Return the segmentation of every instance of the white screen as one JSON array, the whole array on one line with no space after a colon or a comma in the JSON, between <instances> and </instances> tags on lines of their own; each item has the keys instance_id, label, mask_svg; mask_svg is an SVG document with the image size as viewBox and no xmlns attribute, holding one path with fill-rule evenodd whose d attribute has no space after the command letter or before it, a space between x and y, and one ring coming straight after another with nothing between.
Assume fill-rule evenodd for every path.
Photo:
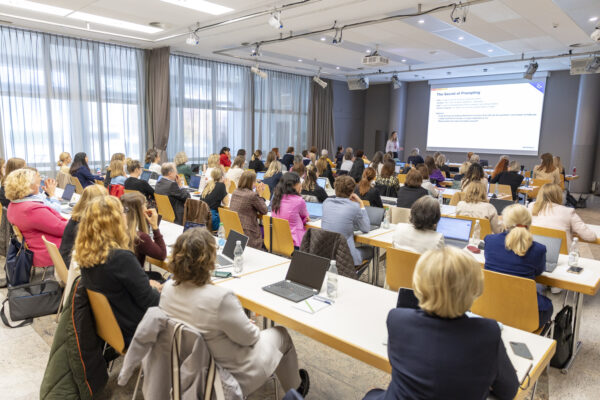
<instances>
[{"instance_id":1,"label":"white screen","mask_svg":"<svg viewBox=\"0 0 600 400\"><path fill-rule=\"evenodd\" d=\"M517 80L461 84L431 85L427 146L427 150L454 151L462 151L469 150L483 153L537 155L546 80L545 78L532 81Z\"/></svg>"}]
</instances>

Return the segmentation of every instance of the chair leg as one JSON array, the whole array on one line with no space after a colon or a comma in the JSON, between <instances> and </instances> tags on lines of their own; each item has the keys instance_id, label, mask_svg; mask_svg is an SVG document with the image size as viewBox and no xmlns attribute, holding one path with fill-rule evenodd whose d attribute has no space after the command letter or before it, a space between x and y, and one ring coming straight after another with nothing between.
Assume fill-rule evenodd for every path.
<instances>
[{"instance_id":1,"label":"chair leg","mask_svg":"<svg viewBox=\"0 0 600 400\"><path fill-rule=\"evenodd\" d=\"M278 380L275 374L274 373L271 377L271 379L273 379L274 390L274 394L275 400L279 400Z\"/></svg>"},{"instance_id":2,"label":"chair leg","mask_svg":"<svg viewBox=\"0 0 600 400\"><path fill-rule=\"evenodd\" d=\"M133 393L132 400L135 400L139 385L141 376L142 376L142 367L140 364L140 369L136 382L135 388Z\"/></svg>"}]
</instances>

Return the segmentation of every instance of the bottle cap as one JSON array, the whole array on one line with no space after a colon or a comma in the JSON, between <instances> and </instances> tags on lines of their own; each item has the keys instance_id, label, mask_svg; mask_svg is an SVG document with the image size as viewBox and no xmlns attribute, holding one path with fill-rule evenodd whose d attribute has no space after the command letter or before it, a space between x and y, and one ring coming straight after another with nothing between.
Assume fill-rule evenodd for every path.
<instances>
[{"instance_id":1,"label":"bottle cap","mask_svg":"<svg viewBox=\"0 0 600 400\"><path fill-rule=\"evenodd\" d=\"M241 241L237 240L239 241L236 241L236 245L241 245Z\"/></svg>"}]
</instances>

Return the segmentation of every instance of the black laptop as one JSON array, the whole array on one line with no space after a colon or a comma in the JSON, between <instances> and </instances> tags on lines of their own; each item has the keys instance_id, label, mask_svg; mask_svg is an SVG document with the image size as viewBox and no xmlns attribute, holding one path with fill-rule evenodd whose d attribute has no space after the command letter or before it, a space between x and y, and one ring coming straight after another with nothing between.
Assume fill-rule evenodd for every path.
<instances>
[{"instance_id":1,"label":"black laptop","mask_svg":"<svg viewBox=\"0 0 600 400\"><path fill-rule=\"evenodd\" d=\"M492 198L488 201L496 208L498 215L501 215L504 209L508 206L515 204L514 201L509 200L505 200L494 198Z\"/></svg>"},{"instance_id":2,"label":"black laptop","mask_svg":"<svg viewBox=\"0 0 600 400\"><path fill-rule=\"evenodd\" d=\"M381 224L384 218L385 210L384 208L367 206L366 208L370 223L370 231L377 229L381 227Z\"/></svg>"},{"instance_id":3,"label":"black laptop","mask_svg":"<svg viewBox=\"0 0 600 400\"><path fill-rule=\"evenodd\" d=\"M217 263L217 269L229 267L233 265L234 257L234 252L237 241L241 241L242 249L245 249L246 245L248 241L248 236L243 235L232 229L230 231L226 242L221 253L217 255L216 265Z\"/></svg>"},{"instance_id":4,"label":"black laptop","mask_svg":"<svg viewBox=\"0 0 600 400\"><path fill-rule=\"evenodd\" d=\"M319 293L321 289L324 279L330 263L329 259L299 251L295 251L286 275L285 280L263 287L263 290L295 302L299 302Z\"/></svg>"}]
</instances>

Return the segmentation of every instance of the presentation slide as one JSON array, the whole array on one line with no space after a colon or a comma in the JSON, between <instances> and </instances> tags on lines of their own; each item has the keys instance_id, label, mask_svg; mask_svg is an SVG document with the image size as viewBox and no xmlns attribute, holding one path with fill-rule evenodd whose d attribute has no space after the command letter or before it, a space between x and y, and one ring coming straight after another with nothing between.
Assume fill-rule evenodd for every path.
<instances>
[{"instance_id":1,"label":"presentation slide","mask_svg":"<svg viewBox=\"0 0 600 400\"><path fill-rule=\"evenodd\" d=\"M427 146L427 150L452 151L472 151L482 153L528 155L537 155L538 150L541 120L546 82L545 77L543 80L527 81L523 80L479 82L465 84L431 85Z\"/></svg>"}]
</instances>

